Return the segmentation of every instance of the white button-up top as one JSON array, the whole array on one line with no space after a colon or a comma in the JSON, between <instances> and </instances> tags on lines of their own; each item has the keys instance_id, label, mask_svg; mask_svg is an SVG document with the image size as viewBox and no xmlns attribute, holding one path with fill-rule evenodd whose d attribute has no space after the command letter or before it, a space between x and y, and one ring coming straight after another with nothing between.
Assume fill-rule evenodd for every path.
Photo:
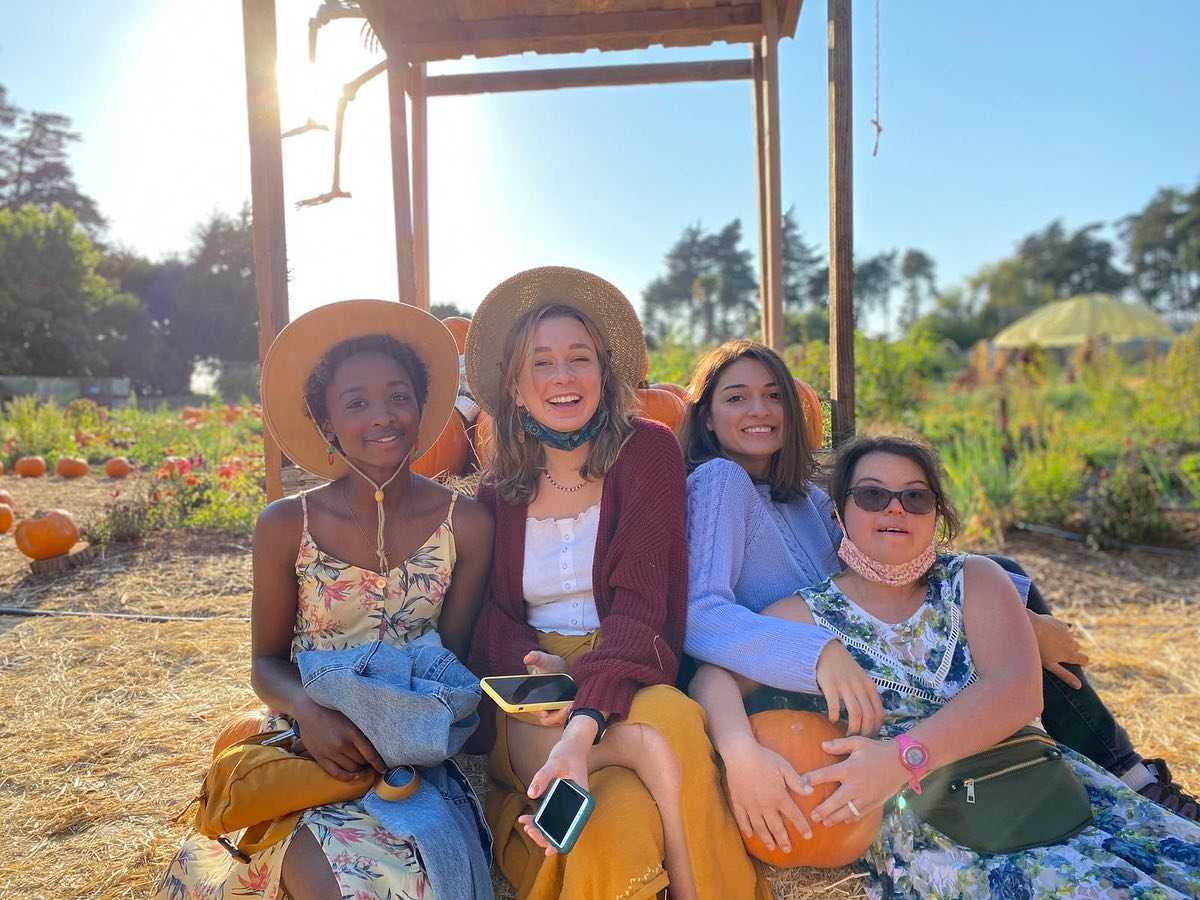
<instances>
[{"instance_id":1,"label":"white button-up top","mask_svg":"<svg viewBox=\"0 0 1200 900\"><path fill-rule=\"evenodd\" d=\"M598 503L576 516L561 519L528 517L526 524L523 585L529 624L538 630L569 635L584 635L600 627L592 587L592 568L601 507Z\"/></svg>"}]
</instances>

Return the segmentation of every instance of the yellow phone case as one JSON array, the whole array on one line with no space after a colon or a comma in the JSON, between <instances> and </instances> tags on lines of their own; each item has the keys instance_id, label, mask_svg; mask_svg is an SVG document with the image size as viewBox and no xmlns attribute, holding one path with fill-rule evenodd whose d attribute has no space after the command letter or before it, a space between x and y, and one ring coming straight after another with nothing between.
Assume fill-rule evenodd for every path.
<instances>
[{"instance_id":1,"label":"yellow phone case","mask_svg":"<svg viewBox=\"0 0 1200 900\"><path fill-rule=\"evenodd\" d=\"M523 678L528 676L490 676L482 679L480 683L483 690L496 704L503 711L510 714L561 709L569 706L575 701L571 700L559 700L546 702L513 704L501 696L499 692L492 688L489 682L495 679L508 678ZM565 673L554 673L569 678Z\"/></svg>"}]
</instances>

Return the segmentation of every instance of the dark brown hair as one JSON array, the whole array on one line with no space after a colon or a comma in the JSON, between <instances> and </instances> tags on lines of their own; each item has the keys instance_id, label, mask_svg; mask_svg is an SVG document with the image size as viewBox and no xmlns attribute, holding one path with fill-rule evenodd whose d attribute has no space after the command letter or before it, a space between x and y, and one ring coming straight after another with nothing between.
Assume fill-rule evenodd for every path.
<instances>
[{"instance_id":1,"label":"dark brown hair","mask_svg":"<svg viewBox=\"0 0 1200 900\"><path fill-rule=\"evenodd\" d=\"M371 334L345 340L334 345L318 362L309 376L305 385L305 398L309 414L322 430L329 417L326 401L326 391L341 364L359 353L377 353L392 359L403 369L412 382L417 401L419 415L423 413L428 391L428 374L425 366L416 353L408 346L390 335L382 334Z\"/></svg>"},{"instance_id":2,"label":"dark brown hair","mask_svg":"<svg viewBox=\"0 0 1200 900\"><path fill-rule=\"evenodd\" d=\"M840 517L844 518L845 505L856 467L861 459L872 453L882 453L905 458L917 465L936 498L936 510L945 541L951 542L960 530L959 519L945 491L942 467L935 451L922 443L896 436L859 437L841 447L835 456L830 475L829 492Z\"/></svg>"},{"instance_id":3,"label":"dark brown hair","mask_svg":"<svg viewBox=\"0 0 1200 900\"><path fill-rule=\"evenodd\" d=\"M567 317L579 321L587 331L595 346L601 377L600 407L606 410L608 416L591 444L587 459L580 471L581 478L602 478L615 463L622 447L633 431L632 419L635 402L634 388L617 376L612 366L611 355L603 334L591 319L574 307L562 304L531 308L515 322L506 341L504 356L504 367L494 422L495 453L487 476L494 481L498 495L505 503L518 504L530 502L535 494L540 472L545 466L545 451L541 443L525 434L514 392L516 382L529 354L537 324L548 319Z\"/></svg>"},{"instance_id":4,"label":"dark brown hair","mask_svg":"<svg viewBox=\"0 0 1200 900\"><path fill-rule=\"evenodd\" d=\"M782 396L784 408L784 431L782 448L772 456L767 477L773 500L786 502L804 494L816 469L813 450L808 443L801 402L793 377L782 358L770 348L760 343L739 339L729 341L707 352L699 360L688 388L688 403L677 433L689 473L705 462L725 455L714 432L707 425L705 419L710 413L714 393L721 375L728 366L744 358L750 358L764 365L771 374Z\"/></svg>"}]
</instances>

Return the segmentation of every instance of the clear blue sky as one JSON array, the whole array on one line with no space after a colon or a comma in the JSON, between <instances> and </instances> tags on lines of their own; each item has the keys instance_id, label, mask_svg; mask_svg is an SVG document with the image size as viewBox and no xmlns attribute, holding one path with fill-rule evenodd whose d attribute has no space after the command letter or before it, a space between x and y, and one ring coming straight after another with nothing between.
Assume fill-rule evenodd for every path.
<instances>
[{"instance_id":1,"label":"clear blue sky","mask_svg":"<svg viewBox=\"0 0 1200 900\"><path fill-rule=\"evenodd\" d=\"M1118 218L1141 207L1161 185L1193 185L1200 176L1200 22L1196 2L882 3L882 143L873 159L874 3L854 3L856 252L919 246L935 258L943 286L1010 252L1016 240L1061 215L1068 227ZM744 83L579 90L431 100L432 299L473 308L489 287L522 267L554 263L585 266L617 282L636 302L684 225L697 221L714 228L740 216L750 250L757 248L750 88ZM155 258L188 248L193 227L213 209L235 210L250 193L240 3L233 1L133 0L118 4L80 0L7 1L0 16L0 80L20 107L67 113L85 138L72 155L79 182L111 220L110 238ZM348 115L343 184L355 198L288 215L293 313L340 297L396 295L383 79L365 88ZM781 58L783 190L808 240L827 246L827 143L824 2L807 0L795 39L784 41ZM354 23L335 24L322 33L328 71L301 85L306 24L317 0L278 2L285 127L302 122L311 99L327 98L315 111L332 123L333 83L370 65ZM332 139L310 135L284 142L288 203L328 189ZM434 72L601 62L592 55L442 64ZM743 56L743 45L695 51L651 51L603 58L603 63Z\"/></svg>"}]
</instances>

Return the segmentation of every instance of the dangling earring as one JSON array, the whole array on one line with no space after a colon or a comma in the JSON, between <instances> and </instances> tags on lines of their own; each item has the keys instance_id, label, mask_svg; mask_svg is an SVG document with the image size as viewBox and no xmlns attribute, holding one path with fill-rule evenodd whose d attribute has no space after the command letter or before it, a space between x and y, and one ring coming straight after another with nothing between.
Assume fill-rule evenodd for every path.
<instances>
[{"instance_id":1,"label":"dangling earring","mask_svg":"<svg viewBox=\"0 0 1200 900\"><path fill-rule=\"evenodd\" d=\"M327 464L332 467L335 463L335 451L331 440L326 439L327 447Z\"/></svg>"}]
</instances>

